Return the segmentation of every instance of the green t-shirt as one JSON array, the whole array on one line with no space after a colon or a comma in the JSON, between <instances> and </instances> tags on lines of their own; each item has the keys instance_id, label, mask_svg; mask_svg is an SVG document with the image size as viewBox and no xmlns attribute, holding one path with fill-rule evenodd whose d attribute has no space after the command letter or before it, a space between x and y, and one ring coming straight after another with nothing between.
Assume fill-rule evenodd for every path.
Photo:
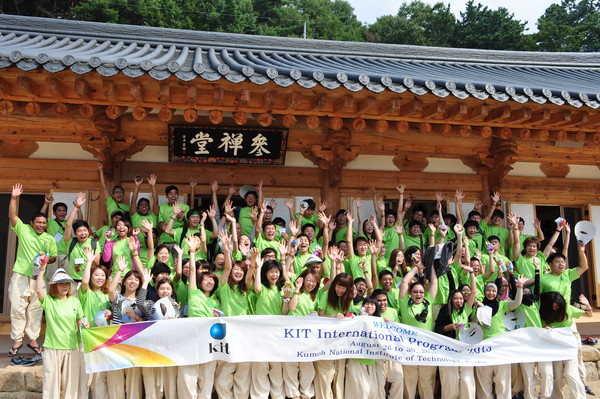
<instances>
[{"instance_id":1,"label":"green t-shirt","mask_svg":"<svg viewBox=\"0 0 600 399\"><path fill-rule=\"evenodd\" d=\"M411 236L405 232L403 234L405 246L405 250L412 246L416 246L417 248L421 248L421 243L423 243L423 248L427 248L428 244L428 240L429 239L424 236L414 236L416 237Z\"/></svg>"},{"instance_id":2,"label":"green t-shirt","mask_svg":"<svg viewBox=\"0 0 600 399\"><path fill-rule=\"evenodd\" d=\"M311 224L316 227L315 228L315 232L314 236L316 237L317 236L319 232L318 221L318 214L314 211L310 218L303 216L301 222L300 231L302 231L302 227L307 224ZM299 216L299 212L294 215L295 220L297 220Z\"/></svg>"},{"instance_id":3,"label":"green t-shirt","mask_svg":"<svg viewBox=\"0 0 600 399\"><path fill-rule=\"evenodd\" d=\"M346 241L348 226L344 226L346 227L343 227L335 233L335 242L336 244L341 241ZM353 227L353 237L356 237L356 233ZM348 243L349 245L352 243Z\"/></svg>"},{"instance_id":4,"label":"green t-shirt","mask_svg":"<svg viewBox=\"0 0 600 399\"><path fill-rule=\"evenodd\" d=\"M297 305L295 309L288 312L288 315L293 316L304 316L308 315L316 310L316 297L314 301L313 301L309 293L305 292L301 292L297 295L298 299Z\"/></svg>"},{"instance_id":5,"label":"green t-shirt","mask_svg":"<svg viewBox=\"0 0 600 399\"><path fill-rule=\"evenodd\" d=\"M41 302L41 305L45 312L46 324L44 347L54 349L72 350L78 348L78 331L77 320L82 318L84 314L80 301L74 296L70 296L63 300L51 296L46 294Z\"/></svg>"},{"instance_id":6,"label":"green t-shirt","mask_svg":"<svg viewBox=\"0 0 600 399\"><path fill-rule=\"evenodd\" d=\"M447 303L449 298L450 292L449 274L452 273L453 279L455 283L455 289L458 289L459 275L456 264L453 263L451 267L449 272L443 275L438 278L438 290L434 304L438 305Z\"/></svg>"},{"instance_id":7,"label":"green t-shirt","mask_svg":"<svg viewBox=\"0 0 600 399\"><path fill-rule=\"evenodd\" d=\"M57 244L57 254L67 254L68 250L68 247L65 242L63 238L65 229L66 221L61 222L54 219L48 219L47 223L46 232L53 237Z\"/></svg>"},{"instance_id":8,"label":"green t-shirt","mask_svg":"<svg viewBox=\"0 0 600 399\"><path fill-rule=\"evenodd\" d=\"M389 320L395 322L399 323L400 321L399 317L398 310L389 306L388 307L385 312L381 313L381 317Z\"/></svg>"},{"instance_id":9,"label":"green t-shirt","mask_svg":"<svg viewBox=\"0 0 600 399\"><path fill-rule=\"evenodd\" d=\"M199 225L197 228L188 228L185 233L185 237L182 238L184 227L181 227L174 230L173 238L176 243L182 248L184 253L184 257L189 257L189 247L184 239L197 233L200 233ZM206 255L201 251L196 252L197 260L206 260Z\"/></svg>"},{"instance_id":10,"label":"green t-shirt","mask_svg":"<svg viewBox=\"0 0 600 399\"><path fill-rule=\"evenodd\" d=\"M229 316L248 315L248 303L247 292L239 290L239 287L231 288L228 282L223 285L219 282L219 286L216 292L217 297L219 298L222 305L222 310L225 316Z\"/></svg>"},{"instance_id":11,"label":"green t-shirt","mask_svg":"<svg viewBox=\"0 0 600 399\"><path fill-rule=\"evenodd\" d=\"M173 213L174 207L167 202L160 205L159 210L158 222L161 223L168 224L170 218L173 217ZM163 232L159 238L159 243L174 243L175 241L173 237ZM175 229L183 227L185 221L176 218L173 222L172 228ZM185 204L180 204L181 210L186 215L189 210L189 206Z\"/></svg>"},{"instance_id":12,"label":"green t-shirt","mask_svg":"<svg viewBox=\"0 0 600 399\"><path fill-rule=\"evenodd\" d=\"M250 215L253 211L252 207L241 207L239 211L238 217L238 221L240 224L242 229L241 234L246 235L251 238L254 227L254 221Z\"/></svg>"},{"instance_id":13,"label":"green t-shirt","mask_svg":"<svg viewBox=\"0 0 600 399\"><path fill-rule=\"evenodd\" d=\"M480 223L480 227L484 233L486 237L495 236L499 237L500 241L500 245L499 252L503 255L505 255L505 250L508 240L509 233L507 229L501 226L496 226L486 223L484 219Z\"/></svg>"},{"instance_id":14,"label":"green t-shirt","mask_svg":"<svg viewBox=\"0 0 600 399\"><path fill-rule=\"evenodd\" d=\"M535 257L536 257L540 259L540 274L544 274L546 270L550 268L546 261L545 257L537 255L534 257L519 256L519 259L516 261L515 266L519 274L524 277L532 279L535 278L535 266L534 261Z\"/></svg>"},{"instance_id":15,"label":"green t-shirt","mask_svg":"<svg viewBox=\"0 0 600 399\"><path fill-rule=\"evenodd\" d=\"M78 292L79 300L80 300L84 315L87 319L91 327L95 327L97 326L94 321L94 319L97 313L102 310L111 309L111 306L108 294L106 294L100 291L94 291L88 288L84 294L79 287Z\"/></svg>"},{"instance_id":16,"label":"green t-shirt","mask_svg":"<svg viewBox=\"0 0 600 399\"><path fill-rule=\"evenodd\" d=\"M198 288L190 287L188 291L188 317L214 317L213 309L219 309L220 305L218 299L214 296L208 297L200 290Z\"/></svg>"},{"instance_id":17,"label":"green t-shirt","mask_svg":"<svg viewBox=\"0 0 600 399\"><path fill-rule=\"evenodd\" d=\"M158 220L157 216L153 213L149 213L148 215L141 215L137 212L131 215L131 223L133 227L138 227L138 228L142 227L142 220L148 220L152 222L154 228L158 228ZM138 238L141 247L146 247L146 237L143 232L138 233Z\"/></svg>"},{"instance_id":18,"label":"green t-shirt","mask_svg":"<svg viewBox=\"0 0 600 399\"><path fill-rule=\"evenodd\" d=\"M68 273L70 277L77 281L81 280L87 262L87 258L84 249L86 247L93 248L92 243L92 238L88 238L84 243L77 241L69 255L69 264ZM97 243L95 250L96 254L100 253L100 247ZM72 241L78 239L74 238L71 238L68 243L69 247L72 245Z\"/></svg>"},{"instance_id":19,"label":"green t-shirt","mask_svg":"<svg viewBox=\"0 0 600 399\"><path fill-rule=\"evenodd\" d=\"M473 308L469 307L465 301L462 313L460 313L455 309L452 310L451 319L453 324L461 323L466 327L469 323L469 318L472 312L473 312ZM459 338L459 330L456 330L456 334L455 336L458 341Z\"/></svg>"},{"instance_id":20,"label":"green t-shirt","mask_svg":"<svg viewBox=\"0 0 600 399\"><path fill-rule=\"evenodd\" d=\"M399 288L393 286L391 291L386 291L387 296L388 300L388 308L392 308L396 310L396 312L399 308Z\"/></svg>"},{"instance_id":21,"label":"green t-shirt","mask_svg":"<svg viewBox=\"0 0 600 399\"><path fill-rule=\"evenodd\" d=\"M327 316L337 315L339 313L345 314L348 312L341 309L341 304L338 298L338 307L334 308L329 305L328 300L328 296L329 290L322 290L320 294L318 294L318 309L325 311L324 315Z\"/></svg>"},{"instance_id":22,"label":"green t-shirt","mask_svg":"<svg viewBox=\"0 0 600 399\"><path fill-rule=\"evenodd\" d=\"M504 323L504 319L505 313L509 310L508 305L511 301L499 301L498 306L498 310L496 314L492 316L490 328L482 328L483 332L483 339L487 339L506 332L506 328Z\"/></svg>"},{"instance_id":23,"label":"green t-shirt","mask_svg":"<svg viewBox=\"0 0 600 399\"><path fill-rule=\"evenodd\" d=\"M424 303L413 303L409 307L409 302L411 299L410 293L407 293L404 298L400 299L399 303L399 307L402 323L415 327L418 327L430 331L434 331L433 308L433 300L431 295L427 290L424 297L430 304L426 307ZM424 323L416 320L417 316L423 313L426 308L427 312Z\"/></svg>"},{"instance_id":24,"label":"green t-shirt","mask_svg":"<svg viewBox=\"0 0 600 399\"><path fill-rule=\"evenodd\" d=\"M119 256L123 256L128 264L126 268L122 273L123 276L133 268L132 257L128 242L129 242L128 237L123 239L117 239L114 244L112 252L112 256L111 261L113 266L111 276L115 275L118 269L117 264L117 260Z\"/></svg>"},{"instance_id":25,"label":"green t-shirt","mask_svg":"<svg viewBox=\"0 0 600 399\"><path fill-rule=\"evenodd\" d=\"M388 259L391 255L392 251L399 248L400 243L398 234L395 230L395 226L387 227L387 226L383 228L383 240L385 244L386 250L385 258Z\"/></svg>"},{"instance_id":26,"label":"green t-shirt","mask_svg":"<svg viewBox=\"0 0 600 399\"><path fill-rule=\"evenodd\" d=\"M300 274L306 269L305 266L307 260L310 256L310 252L306 254L299 254L294 257L293 266L295 275L299 275Z\"/></svg>"},{"instance_id":27,"label":"green t-shirt","mask_svg":"<svg viewBox=\"0 0 600 399\"><path fill-rule=\"evenodd\" d=\"M526 323L524 327L538 327L543 328L543 324L540 317L539 310L539 302L534 302L529 306L522 304L519 307L524 313L526 317Z\"/></svg>"},{"instance_id":28,"label":"green t-shirt","mask_svg":"<svg viewBox=\"0 0 600 399\"><path fill-rule=\"evenodd\" d=\"M255 307L255 315L282 315L283 297L283 293L276 287L268 287L262 286L260 292L256 293L257 297Z\"/></svg>"},{"instance_id":29,"label":"green t-shirt","mask_svg":"<svg viewBox=\"0 0 600 399\"><path fill-rule=\"evenodd\" d=\"M270 241L266 240L263 236L263 234L258 234L256 238L255 236L254 243L257 248L258 248L259 252L260 252L267 248L271 248L274 249L277 255L277 260L280 260L280 256L278 246L279 246L279 242L275 239Z\"/></svg>"},{"instance_id":30,"label":"green t-shirt","mask_svg":"<svg viewBox=\"0 0 600 399\"><path fill-rule=\"evenodd\" d=\"M364 272L359 265L361 262L365 262L365 267L370 271L371 263L371 255L366 255L362 257L355 254L352 258L348 259L346 264L345 269L346 273L351 275L353 279L359 278L365 278Z\"/></svg>"},{"instance_id":31,"label":"green t-shirt","mask_svg":"<svg viewBox=\"0 0 600 399\"><path fill-rule=\"evenodd\" d=\"M552 273L540 275L540 293L551 292L559 292L563 296L565 303L570 304L571 296L571 283L579 278L579 275L576 268L571 268L558 275L550 274Z\"/></svg>"},{"instance_id":32,"label":"green t-shirt","mask_svg":"<svg viewBox=\"0 0 600 399\"><path fill-rule=\"evenodd\" d=\"M566 313L566 317L563 321L549 324L549 326L553 328L567 327L571 327L573 323L573 318L578 318L584 314L586 314L584 310L577 308L571 305L567 305Z\"/></svg>"},{"instance_id":33,"label":"green t-shirt","mask_svg":"<svg viewBox=\"0 0 600 399\"><path fill-rule=\"evenodd\" d=\"M109 221L110 223L112 213L117 210L121 211L124 215L129 215L130 211L130 206L126 204L121 203L117 203L115 199L112 197L110 197L105 200L105 203L107 211L107 221Z\"/></svg>"},{"instance_id":34,"label":"green t-shirt","mask_svg":"<svg viewBox=\"0 0 600 399\"><path fill-rule=\"evenodd\" d=\"M183 311L184 316L188 316L188 298L189 284L189 280L184 283L182 279L174 283L177 297L180 307Z\"/></svg>"},{"instance_id":35,"label":"green t-shirt","mask_svg":"<svg viewBox=\"0 0 600 399\"><path fill-rule=\"evenodd\" d=\"M56 242L52 236L45 232L38 235L30 224L24 224L19 218L16 225L11 227L19 239L17 253L15 263L12 271L32 278L33 260L38 254L43 253L50 257L57 256L57 246Z\"/></svg>"}]
</instances>

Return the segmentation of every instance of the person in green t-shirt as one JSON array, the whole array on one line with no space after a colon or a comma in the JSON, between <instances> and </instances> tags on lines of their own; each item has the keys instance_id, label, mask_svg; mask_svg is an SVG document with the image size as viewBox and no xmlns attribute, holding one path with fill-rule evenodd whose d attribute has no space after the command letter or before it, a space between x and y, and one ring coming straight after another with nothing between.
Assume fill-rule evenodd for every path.
<instances>
[{"instance_id":1,"label":"person in green t-shirt","mask_svg":"<svg viewBox=\"0 0 600 399\"><path fill-rule=\"evenodd\" d=\"M90 328L89 323L85 320L81 302L71 294L71 286L74 282L62 268L58 268L50 280L47 294L45 287L44 274L46 265L42 262L35 284L35 292L45 311L46 319L46 326L44 346L43 393L44 397L57 398L63 395L67 397L77 397L80 383L87 383L79 380L81 366L78 344L78 325L84 328Z\"/></svg>"},{"instance_id":2,"label":"person in green t-shirt","mask_svg":"<svg viewBox=\"0 0 600 399\"><path fill-rule=\"evenodd\" d=\"M174 229L183 227L185 223L185 215L190 209L188 204L178 203L179 197L179 192L177 186L173 185L170 185L165 188L165 193L168 201L160 205L158 219L160 229L163 233L159 236L159 243L165 243L170 244L175 243L173 237L165 233L167 225L171 220L173 221L172 228ZM179 212L175 214L175 206L179 207Z\"/></svg>"},{"instance_id":3,"label":"person in green t-shirt","mask_svg":"<svg viewBox=\"0 0 600 399\"><path fill-rule=\"evenodd\" d=\"M503 333L506 331L504 320L505 312L516 309L521 304L523 291L523 284L528 280L524 278L520 278L516 280L517 291L514 299L510 301L502 301L498 299L498 288L495 283L488 283L485 287L485 296L483 300L483 305L491 308L491 319L490 326L483 326L483 340L488 339ZM477 368L476 371L478 386L477 391L484 393L485 397L493 397L494 391L498 397L507 398L511 397L511 364L502 364L491 366L482 366ZM494 383L494 390L492 385Z\"/></svg>"},{"instance_id":4,"label":"person in green t-shirt","mask_svg":"<svg viewBox=\"0 0 600 399\"><path fill-rule=\"evenodd\" d=\"M112 196L105 181L104 169L104 165L101 163L96 163L99 171L100 182L103 190L105 201L106 208L107 212L107 220L109 220L112 214L116 209L124 213L128 217L132 203L128 204L123 203L125 196L125 191L123 187L119 185L114 186L112 190Z\"/></svg>"},{"instance_id":5,"label":"person in green t-shirt","mask_svg":"<svg viewBox=\"0 0 600 399\"><path fill-rule=\"evenodd\" d=\"M158 213L159 209L158 202L158 196L156 190L156 175L152 174L148 179L148 183L150 184L152 191L152 202L146 198L137 199L140 186L143 182L142 176L136 176L134 181L135 185L132 198L132 205L130 211L130 219L133 227L141 228L138 236L142 253L146 247L147 249L145 234L150 233L143 227L143 222L147 220L151 222L154 226L158 226ZM138 204L134 209L133 204Z\"/></svg>"},{"instance_id":6,"label":"person in green t-shirt","mask_svg":"<svg viewBox=\"0 0 600 399\"><path fill-rule=\"evenodd\" d=\"M19 183L12 186L11 198L9 203L8 216L11 227L16 234L19 240L16 257L10 282L8 292L10 302L11 332L11 338L14 342L8 353L9 357L16 356L23 345L23 338L26 331L29 338L28 346L36 352L40 351L37 341L40 331L43 310L37 297L34 292L34 281L32 277L37 275L41 262L53 263L57 256L57 247L55 239L46 232L47 218L45 214L39 213L34 214L29 224L24 224L18 216L18 209L17 205L18 199L23 194L23 186Z\"/></svg>"},{"instance_id":7,"label":"person in green t-shirt","mask_svg":"<svg viewBox=\"0 0 600 399\"><path fill-rule=\"evenodd\" d=\"M52 207L52 212L55 217L54 219L48 219L46 231L49 234L54 237L54 238L57 243L57 259L54 263L47 266L47 278L52 275L57 268L68 269L67 256L68 248L65 241L63 240L68 212L68 208L66 204L62 202L57 202ZM44 204L40 210L41 213L47 213L49 206L54 200L51 194L46 194ZM81 212L79 209L78 216L79 220L84 219Z\"/></svg>"},{"instance_id":8,"label":"person in green t-shirt","mask_svg":"<svg viewBox=\"0 0 600 399\"><path fill-rule=\"evenodd\" d=\"M400 286L399 300L399 307L402 323L415 327L422 328L429 331L433 331L433 306L438 290L438 280L435 268L431 267L431 273L428 284L425 285L422 281L410 283L416 275L422 273L425 268L420 258L413 265L412 269L404 277ZM411 398L415 396L418 390L420 397L429 398L433 397L433 389L437 367L433 366L403 366L405 378L405 390Z\"/></svg>"}]
</instances>

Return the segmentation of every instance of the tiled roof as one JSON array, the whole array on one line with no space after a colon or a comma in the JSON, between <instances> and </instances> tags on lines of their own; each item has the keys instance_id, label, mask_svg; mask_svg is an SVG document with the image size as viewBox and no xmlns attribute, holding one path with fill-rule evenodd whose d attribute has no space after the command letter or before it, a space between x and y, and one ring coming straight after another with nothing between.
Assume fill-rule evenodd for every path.
<instances>
[{"instance_id":1,"label":"tiled roof","mask_svg":"<svg viewBox=\"0 0 600 399\"><path fill-rule=\"evenodd\" d=\"M429 93L442 97L451 95L461 99L472 97L483 100L489 98L502 102L512 100L522 103L532 101L536 103L569 104L576 107L600 108L600 53L549 53L497 51L329 41L205 32L4 15L0 15L0 68L15 66L25 71L43 68L51 73L68 69L82 75L94 70L105 77L121 73L132 78L147 74L157 80L164 80L173 75L184 81L199 79L210 81L225 79L234 83L249 81L261 85L271 81L283 87L294 85L309 88L320 85L331 90L342 86L351 91L369 90L376 93L388 90L397 93L409 91L418 95Z\"/></svg>"}]
</instances>

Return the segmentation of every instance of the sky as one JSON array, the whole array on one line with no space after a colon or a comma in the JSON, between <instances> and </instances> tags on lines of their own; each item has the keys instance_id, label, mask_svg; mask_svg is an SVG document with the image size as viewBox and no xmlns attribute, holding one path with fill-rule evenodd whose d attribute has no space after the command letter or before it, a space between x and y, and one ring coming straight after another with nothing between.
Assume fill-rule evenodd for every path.
<instances>
[{"instance_id":1,"label":"sky","mask_svg":"<svg viewBox=\"0 0 600 399\"><path fill-rule=\"evenodd\" d=\"M514 14L516 19L527 22L528 34L537 31L536 23L538 18L542 15L548 6L554 3L561 3L557 0L475 0L475 4L480 3L491 9L496 9L499 7L504 7ZM375 22L378 17L385 15L395 15L403 1L400 0L347 0L353 7L360 22L371 24ZM467 0L421 0L432 5L440 1L450 5L451 10L458 18L460 12L464 11ZM408 4L411 0L405 0Z\"/></svg>"}]
</instances>

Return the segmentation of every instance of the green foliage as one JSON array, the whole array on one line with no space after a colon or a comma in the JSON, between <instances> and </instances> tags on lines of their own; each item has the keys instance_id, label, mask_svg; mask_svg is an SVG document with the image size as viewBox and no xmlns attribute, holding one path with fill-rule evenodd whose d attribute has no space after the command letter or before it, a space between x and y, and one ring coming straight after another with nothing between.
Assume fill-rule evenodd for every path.
<instances>
[{"instance_id":1,"label":"green foliage","mask_svg":"<svg viewBox=\"0 0 600 399\"><path fill-rule=\"evenodd\" d=\"M369 31L380 41L386 43L411 44L415 45L436 46L451 46L456 29L456 20L450 10L450 6L443 3L439 2L432 6L419 0L415 0L410 3L403 3L400 8L396 16L384 16L378 19L374 24L369 27Z\"/></svg>"},{"instance_id":2,"label":"green foliage","mask_svg":"<svg viewBox=\"0 0 600 399\"><path fill-rule=\"evenodd\" d=\"M588 0L582 0L578 2L574 0L563 0L560 5L554 4L547 8L545 12L538 20L538 33L535 35L539 49L543 51L572 51L577 52L581 51L592 52L600 51L600 1Z\"/></svg>"},{"instance_id":3,"label":"green foliage","mask_svg":"<svg viewBox=\"0 0 600 399\"><path fill-rule=\"evenodd\" d=\"M514 19L514 14L512 14L505 8L501 7L496 10L492 10L480 4L475 5L473 0L469 0L466 5L466 11L460 13L461 19L458 24L457 34L455 43L458 47L488 49L507 50L526 50L527 41L524 39L525 23Z\"/></svg>"}]
</instances>

